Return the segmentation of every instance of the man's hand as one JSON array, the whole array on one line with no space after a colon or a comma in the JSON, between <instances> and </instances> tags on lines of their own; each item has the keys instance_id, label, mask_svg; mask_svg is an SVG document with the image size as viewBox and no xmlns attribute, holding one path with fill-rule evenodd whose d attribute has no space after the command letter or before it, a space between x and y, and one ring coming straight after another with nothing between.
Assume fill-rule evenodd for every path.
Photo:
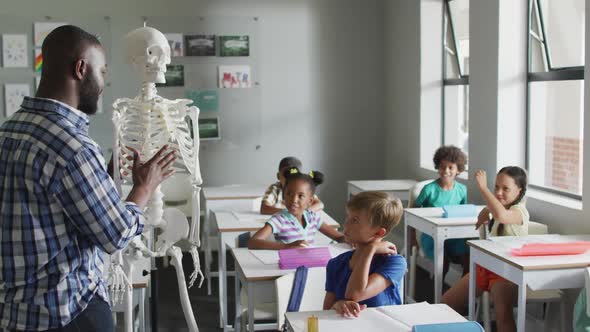
<instances>
[{"instance_id":1,"label":"man's hand","mask_svg":"<svg viewBox=\"0 0 590 332\"><path fill-rule=\"evenodd\" d=\"M174 174L174 170L170 169L176 159L175 153L174 151L168 152L168 145L165 145L147 162L142 161L139 151L135 150L134 148L128 147L134 154L133 159L132 175L134 186L143 187L147 189L151 193L167 178Z\"/></svg>"},{"instance_id":2,"label":"man's hand","mask_svg":"<svg viewBox=\"0 0 590 332\"><path fill-rule=\"evenodd\" d=\"M146 162L142 161L139 151L135 150L134 148L128 147L134 154L133 159L132 176L134 185L126 200L136 203L142 210L146 205L151 195L162 182L175 173L171 168L176 158L174 151L168 152L168 146L166 145L155 154L151 159Z\"/></svg>"}]
</instances>

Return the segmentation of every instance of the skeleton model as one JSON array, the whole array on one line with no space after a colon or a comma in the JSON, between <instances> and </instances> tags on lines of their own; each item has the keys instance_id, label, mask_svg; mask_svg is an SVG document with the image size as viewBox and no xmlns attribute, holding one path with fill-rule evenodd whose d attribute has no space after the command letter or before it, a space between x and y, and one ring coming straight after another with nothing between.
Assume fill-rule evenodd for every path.
<instances>
[{"instance_id":1,"label":"skeleton model","mask_svg":"<svg viewBox=\"0 0 590 332\"><path fill-rule=\"evenodd\" d=\"M132 331L132 320L133 301L131 284L145 282L146 278L145 267L149 268L155 257L171 256L172 262L176 270L183 311L190 331L199 331L191 308L182 265L182 251L173 244L182 239L188 239L195 270L191 276L189 287L200 277L203 282L197 248L200 244L199 237L199 195L202 182L198 158L199 144L197 124L199 110L195 107L189 107L192 101L183 99L167 100L157 95L155 83L165 83L166 65L170 63L170 48L166 37L158 30L148 27L143 27L130 32L124 39L127 60L140 75L142 82L141 94L134 99L124 98L117 99L113 104L114 144L114 156L115 182L121 193L121 182L132 183L131 162L133 153L128 147L138 150L144 160L149 159L166 144L173 149L179 157L173 167L177 169L188 169L191 175L192 197L192 216L190 225L184 213L174 208L163 209L163 195L159 186L151 197L145 210L146 226L141 237L135 238L125 250L113 255L109 273L109 289L113 303L124 302L125 308L125 331ZM190 126L187 117L194 126Z\"/></svg>"}]
</instances>

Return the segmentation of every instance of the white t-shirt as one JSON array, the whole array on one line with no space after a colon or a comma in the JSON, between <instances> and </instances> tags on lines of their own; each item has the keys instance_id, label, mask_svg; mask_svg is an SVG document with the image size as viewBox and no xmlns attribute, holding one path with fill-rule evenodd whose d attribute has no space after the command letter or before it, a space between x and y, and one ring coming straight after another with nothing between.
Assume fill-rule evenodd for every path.
<instances>
[{"instance_id":1,"label":"white t-shirt","mask_svg":"<svg viewBox=\"0 0 590 332\"><path fill-rule=\"evenodd\" d=\"M522 216L522 224L503 224L498 221L495 221L490 234L492 236L524 236L528 235L528 229L530 216L528 210L526 209L524 200L513 206L508 209L514 211L519 211ZM501 234L498 234L498 229L500 225L503 225Z\"/></svg>"}]
</instances>

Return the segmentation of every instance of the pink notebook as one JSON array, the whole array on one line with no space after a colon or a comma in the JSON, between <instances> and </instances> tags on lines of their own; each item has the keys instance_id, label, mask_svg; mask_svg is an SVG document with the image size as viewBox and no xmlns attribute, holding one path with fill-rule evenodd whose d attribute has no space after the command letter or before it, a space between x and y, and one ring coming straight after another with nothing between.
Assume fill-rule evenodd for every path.
<instances>
[{"instance_id":1,"label":"pink notebook","mask_svg":"<svg viewBox=\"0 0 590 332\"><path fill-rule=\"evenodd\" d=\"M576 241L578 242L556 243L532 243L523 245L521 248L515 248L511 251L514 256L535 256L558 255L570 255L581 254L587 251L590 247L590 242L582 241Z\"/></svg>"},{"instance_id":2,"label":"pink notebook","mask_svg":"<svg viewBox=\"0 0 590 332\"><path fill-rule=\"evenodd\" d=\"M313 267L322 267L327 265L328 261L332 258L331 253L328 247L315 247L311 248L305 248L285 249L279 250L279 269L295 269L300 266Z\"/></svg>"}]
</instances>

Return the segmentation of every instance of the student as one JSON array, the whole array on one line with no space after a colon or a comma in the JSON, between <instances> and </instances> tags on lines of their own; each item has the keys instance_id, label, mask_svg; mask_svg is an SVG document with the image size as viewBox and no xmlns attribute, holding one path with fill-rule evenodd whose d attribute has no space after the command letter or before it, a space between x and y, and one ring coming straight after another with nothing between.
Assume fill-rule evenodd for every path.
<instances>
[{"instance_id":1,"label":"student","mask_svg":"<svg viewBox=\"0 0 590 332\"><path fill-rule=\"evenodd\" d=\"M522 168L514 166L501 168L496 177L495 188L493 194L487 187L486 173L481 170L476 172L475 177L479 191L486 203L486 207L479 214L476 229L484 225L488 225L490 236L523 236L528 234L529 214L525 206L525 197L527 182L527 174ZM512 308L516 305L518 286L483 268L476 266L476 293L478 297L484 291L490 292L491 298L493 300L496 314L497 331L516 331ZM468 275L463 278L443 295L442 301L458 312L465 312L468 301L469 279Z\"/></svg>"},{"instance_id":2,"label":"student","mask_svg":"<svg viewBox=\"0 0 590 332\"><path fill-rule=\"evenodd\" d=\"M465 170L466 156L460 149L451 145L438 148L433 158L434 164L439 176L438 179L426 185L421 191L415 202L415 207L442 207L445 205L458 205L467 203L467 190L466 186L456 181L456 176ZM444 242L444 248L445 254L443 266L443 279L448 271L449 265L449 260L463 265L463 274L468 273L468 250L464 239L449 239ZM422 233L420 238L421 242L421 246L426 256L433 261L434 258L434 241L432 237L426 234Z\"/></svg>"},{"instance_id":3,"label":"student","mask_svg":"<svg viewBox=\"0 0 590 332\"><path fill-rule=\"evenodd\" d=\"M398 254L395 245L382 239L400 222L403 211L402 202L397 198L392 198L384 192L360 192L351 198L346 207L347 218L344 227L344 233L346 240L354 246L355 250L344 253L330 260L327 266L326 287L326 294L323 306L324 310L333 309L345 317L357 317L360 311L368 307L373 307L398 304L402 304L401 284L407 267L406 260Z\"/></svg>"},{"instance_id":4,"label":"student","mask_svg":"<svg viewBox=\"0 0 590 332\"><path fill-rule=\"evenodd\" d=\"M274 214L282 211L285 207L283 200L283 190L285 183L285 178L282 173L292 168L302 169L302 163L297 157L285 157L280 161L277 176L278 182L271 184L266 191L261 202L260 213L263 214ZM313 197L313 201L309 209L313 211L318 212L324 208L323 204L315 194Z\"/></svg>"},{"instance_id":5,"label":"student","mask_svg":"<svg viewBox=\"0 0 590 332\"><path fill-rule=\"evenodd\" d=\"M313 243L315 235L318 230L333 240L340 242L344 241L344 235L329 225L322 223L320 213L310 210L317 185L323 183L323 174L317 171L313 171L308 174L301 173L298 168L286 169L282 175L285 179L285 202L286 208L274 215L266 222L265 226L255 233L248 243L248 248L253 249L281 249L301 247L306 247ZM272 234L274 234L276 242L266 239Z\"/></svg>"}]
</instances>

